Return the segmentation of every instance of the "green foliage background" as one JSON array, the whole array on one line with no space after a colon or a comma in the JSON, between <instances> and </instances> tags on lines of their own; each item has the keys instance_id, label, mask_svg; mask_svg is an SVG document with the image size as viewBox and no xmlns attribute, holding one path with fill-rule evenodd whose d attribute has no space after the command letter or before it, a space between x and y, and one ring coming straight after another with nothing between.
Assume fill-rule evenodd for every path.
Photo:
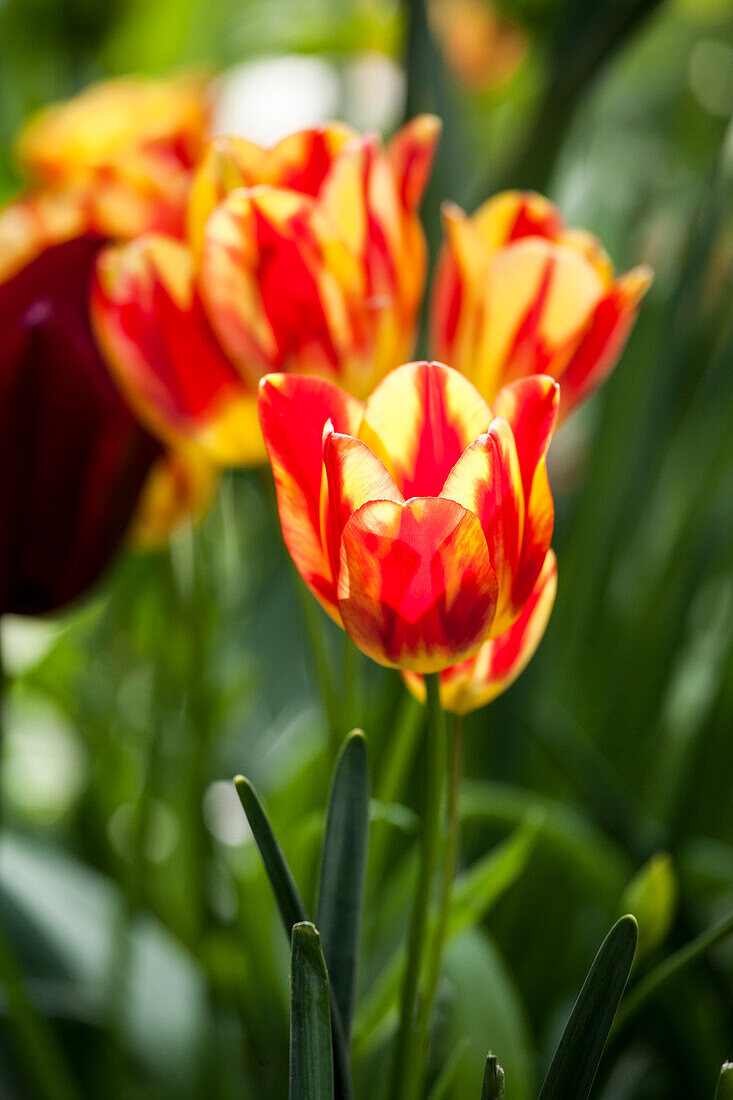
<instances>
[{"instance_id":1,"label":"green foliage background","mask_svg":"<svg viewBox=\"0 0 733 1100\"><path fill-rule=\"evenodd\" d=\"M400 10L385 0L112 0L1 0L0 5L0 196L14 194L11 137L30 110L108 74L163 71L195 63L221 67L284 50L322 55L341 71L365 46L405 58L409 108L437 110L446 126L424 217L433 249L439 239L438 203L450 197L471 208L501 185L536 186L558 202L569 222L597 232L621 271L644 258L657 274L627 350L609 383L557 437L550 459L557 510L558 601L547 634L530 668L504 697L469 720L463 865L470 866L518 826L531 832L492 903L478 908L482 923L455 936L448 947L433 1061L457 1057L451 1098L478 1097L485 1053L490 1045L507 1069L507 1100L533 1098L596 947L614 918L629 906L639 916L642 945L636 978L733 908L733 129L733 9L727 0L503 0L501 8L529 32L529 54L508 85L470 94L447 74L418 0ZM259 785L308 905L312 900L331 756L298 595L263 477L231 472L201 529L183 532L158 555L127 551L91 599L47 625L6 622L2 638L8 681L2 768L6 831L0 850L0 910L7 935L86 1097L281 1097L287 1081L288 956L268 887L228 780L243 771ZM733 1035L733 944L730 940L665 987L612 1039L594 1095L605 1100L710 1098ZM388 853L394 874L369 877L356 1037L358 1095L368 1096L384 1064L389 1019L372 1030L363 1013L377 976L403 933L413 863L409 855L421 758L411 758L400 806L375 806L371 842ZM342 704L340 729L360 724L367 733L378 792L397 726L420 722L396 678L358 656L358 696ZM0 1094L32 1096L5 1026L0 1041ZM343 639L324 622L333 677L342 679Z\"/></svg>"}]
</instances>

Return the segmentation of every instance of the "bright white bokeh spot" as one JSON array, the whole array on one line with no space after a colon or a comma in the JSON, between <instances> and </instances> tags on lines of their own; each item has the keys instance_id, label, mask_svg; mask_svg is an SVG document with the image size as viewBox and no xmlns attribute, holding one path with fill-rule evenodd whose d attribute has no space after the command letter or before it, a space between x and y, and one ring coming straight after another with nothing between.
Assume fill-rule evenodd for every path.
<instances>
[{"instance_id":1,"label":"bright white bokeh spot","mask_svg":"<svg viewBox=\"0 0 733 1100\"><path fill-rule=\"evenodd\" d=\"M0 644L2 648L3 666L6 672L12 677L20 676L40 663L50 650L56 640L63 631L64 627L58 623L44 619L7 614L2 617L0 628Z\"/></svg>"},{"instance_id":2,"label":"bright white bokeh spot","mask_svg":"<svg viewBox=\"0 0 733 1100\"><path fill-rule=\"evenodd\" d=\"M3 796L14 809L25 818L50 825L65 815L81 793L87 774L87 758L79 739L66 717L55 707L43 699L23 697L12 701L8 708L3 756L2 783Z\"/></svg>"},{"instance_id":3,"label":"bright white bokeh spot","mask_svg":"<svg viewBox=\"0 0 733 1100\"><path fill-rule=\"evenodd\" d=\"M402 68L391 58L379 52L369 51L357 57L346 66L343 73L344 99L342 117L359 130L389 132L397 126L403 117L406 95L406 79Z\"/></svg>"},{"instance_id":4,"label":"bright white bokeh spot","mask_svg":"<svg viewBox=\"0 0 733 1100\"><path fill-rule=\"evenodd\" d=\"M314 126L337 117L340 104L340 78L336 67L321 59L296 55L287 55L245 62L229 70L222 76L213 122L214 133L236 133L262 144L271 144L292 131Z\"/></svg>"}]
</instances>

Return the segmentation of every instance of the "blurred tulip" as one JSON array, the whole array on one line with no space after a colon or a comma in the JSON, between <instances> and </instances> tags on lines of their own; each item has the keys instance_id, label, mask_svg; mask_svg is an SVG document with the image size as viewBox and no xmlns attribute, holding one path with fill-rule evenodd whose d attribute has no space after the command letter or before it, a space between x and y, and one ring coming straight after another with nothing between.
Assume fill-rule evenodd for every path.
<instances>
[{"instance_id":1,"label":"blurred tulip","mask_svg":"<svg viewBox=\"0 0 733 1100\"><path fill-rule=\"evenodd\" d=\"M117 79L91 86L69 101L43 109L24 128L15 146L21 168L34 186L74 194L84 206L87 228L112 238L130 237L150 229L181 235L191 170L199 157L208 131L210 109L209 82L201 77L187 76L165 80Z\"/></svg>"},{"instance_id":2,"label":"blurred tulip","mask_svg":"<svg viewBox=\"0 0 733 1100\"><path fill-rule=\"evenodd\" d=\"M52 611L80 595L98 578L124 537L152 463L160 451L159 445L136 421L108 374L89 328L87 299L99 242L85 235L46 249L19 272L0 284L0 429L4 470L0 493L0 613L39 614Z\"/></svg>"},{"instance_id":3,"label":"blurred tulip","mask_svg":"<svg viewBox=\"0 0 733 1100\"><path fill-rule=\"evenodd\" d=\"M432 300L431 323L434 352L470 378L488 402L507 383L530 374L547 374L561 383L561 418L589 395L605 380L617 362L635 319L638 307L651 281L651 271L644 264L615 279L612 264L598 241L585 231L566 229L557 208L535 193L505 192L490 199L470 218L452 204L444 207L445 244L438 266Z\"/></svg>"},{"instance_id":4,"label":"blurred tulip","mask_svg":"<svg viewBox=\"0 0 733 1100\"><path fill-rule=\"evenodd\" d=\"M201 147L205 114L204 84L196 79L167 82L118 81L92 88L67 104L45 111L27 128L18 145L21 164L39 186L0 210L0 418L6 450L6 475L0 496L3 530L0 610L32 615L53 610L80 595L97 578L130 528L145 542L162 537L167 524L179 520L184 504L199 511L213 477L211 468L204 472L200 455L162 454L160 444L137 422L108 371L91 328L89 309L93 270L100 250L108 239L158 225L182 230L191 164ZM163 500L166 485L172 498ZM135 518L140 498L142 514Z\"/></svg>"},{"instance_id":5,"label":"blurred tulip","mask_svg":"<svg viewBox=\"0 0 733 1100\"><path fill-rule=\"evenodd\" d=\"M527 665L537 649L548 623L556 592L557 576L557 562L552 550L547 553L541 573L517 620L499 636L484 642L475 656L441 671L440 690L441 702L444 709L459 714L465 714L486 705L510 687ZM418 673L404 672L403 677L410 691L423 702L426 693L423 679Z\"/></svg>"},{"instance_id":6,"label":"blurred tulip","mask_svg":"<svg viewBox=\"0 0 733 1100\"><path fill-rule=\"evenodd\" d=\"M557 415L558 387L549 377L525 379L500 393L492 411L467 379L440 363L410 363L388 374L364 404L327 381L281 374L265 377L260 388L260 420L275 478L283 536L298 570L311 591L360 648L379 663L423 673L437 671L474 656L487 639L498 637L520 617L545 564L553 526L553 507L545 469L545 455Z\"/></svg>"},{"instance_id":7,"label":"blurred tulip","mask_svg":"<svg viewBox=\"0 0 733 1100\"><path fill-rule=\"evenodd\" d=\"M510 80L520 65L527 51L527 37L522 28L508 19L487 0L430 0L428 10L431 27L441 47L447 65L456 79L471 90L480 91L498 88Z\"/></svg>"},{"instance_id":8,"label":"blurred tulip","mask_svg":"<svg viewBox=\"0 0 733 1100\"><path fill-rule=\"evenodd\" d=\"M102 255L94 296L94 320L112 368L137 411L164 439L198 446L219 464L245 465L265 459L256 417L256 387L260 378L273 371L313 374L339 382L347 391L361 396L410 353L424 281L426 248L417 210L430 169L440 126L436 119L424 115L406 126L385 149L339 124L292 134L268 150L237 137L216 138L208 145L190 190L187 245L153 233Z\"/></svg>"}]
</instances>

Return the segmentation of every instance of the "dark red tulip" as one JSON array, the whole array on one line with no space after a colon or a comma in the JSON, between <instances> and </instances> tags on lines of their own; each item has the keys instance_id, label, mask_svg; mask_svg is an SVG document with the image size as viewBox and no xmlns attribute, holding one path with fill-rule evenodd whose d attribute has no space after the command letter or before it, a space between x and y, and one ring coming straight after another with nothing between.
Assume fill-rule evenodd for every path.
<instances>
[{"instance_id":1,"label":"dark red tulip","mask_svg":"<svg viewBox=\"0 0 733 1100\"><path fill-rule=\"evenodd\" d=\"M84 593L106 568L125 535L150 468L161 446L138 424L108 374L90 330L88 307L92 269L102 241L88 234L48 248L0 286L0 449L2 468L0 479L0 611L34 615L53 611Z\"/></svg>"}]
</instances>

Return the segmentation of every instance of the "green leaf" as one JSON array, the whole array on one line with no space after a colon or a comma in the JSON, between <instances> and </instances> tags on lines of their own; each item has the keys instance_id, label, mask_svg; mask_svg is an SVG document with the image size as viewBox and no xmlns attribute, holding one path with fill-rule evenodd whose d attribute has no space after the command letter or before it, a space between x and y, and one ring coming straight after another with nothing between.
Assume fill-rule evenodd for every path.
<instances>
[{"instance_id":1,"label":"green leaf","mask_svg":"<svg viewBox=\"0 0 733 1100\"><path fill-rule=\"evenodd\" d=\"M624 990L634 958L638 934L636 921L632 915L625 915L613 926L600 948L577 999L542 1088L539 1100L586 1100L590 1092L613 1020Z\"/></svg>"},{"instance_id":2,"label":"green leaf","mask_svg":"<svg viewBox=\"0 0 733 1100\"><path fill-rule=\"evenodd\" d=\"M725 1062L721 1069L717 1084L714 1100L733 1100L733 1063Z\"/></svg>"},{"instance_id":3,"label":"green leaf","mask_svg":"<svg viewBox=\"0 0 733 1100\"><path fill-rule=\"evenodd\" d=\"M272 828L263 805L254 787L246 777L236 776L234 783L273 890L280 914L289 937L295 923L309 921L306 909Z\"/></svg>"},{"instance_id":4,"label":"green leaf","mask_svg":"<svg viewBox=\"0 0 733 1100\"><path fill-rule=\"evenodd\" d=\"M628 884L622 898L622 911L635 915L639 928L639 938L636 957L642 957L661 944L668 933L674 918L677 899L677 882L671 858L667 853L657 853L644 865Z\"/></svg>"},{"instance_id":5,"label":"green leaf","mask_svg":"<svg viewBox=\"0 0 733 1100\"><path fill-rule=\"evenodd\" d=\"M448 936L452 936L466 928L476 926L500 897L506 892L522 873L536 844L543 815L530 812L521 827L513 832L509 837L457 878L454 886L448 923Z\"/></svg>"},{"instance_id":6,"label":"green leaf","mask_svg":"<svg viewBox=\"0 0 733 1100\"><path fill-rule=\"evenodd\" d=\"M503 1069L498 1063L496 1058L493 1054L489 1053L486 1063L481 1096L481 1100L503 1100L505 1077Z\"/></svg>"},{"instance_id":7,"label":"green leaf","mask_svg":"<svg viewBox=\"0 0 733 1100\"><path fill-rule=\"evenodd\" d=\"M369 817L369 769L366 740L360 731L353 731L346 740L337 761L329 802L318 893L317 917L330 981L338 1005L347 1041L350 1034L354 1006L360 927L366 863Z\"/></svg>"},{"instance_id":8,"label":"green leaf","mask_svg":"<svg viewBox=\"0 0 733 1100\"><path fill-rule=\"evenodd\" d=\"M295 923L292 932L291 985L290 1086L290 1100L334 1100L333 1062L331 1040L329 981L318 931L311 922Z\"/></svg>"},{"instance_id":9,"label":"green leaf","mask_svg":"<svg viewBox=\"0 0 733 1100\"><path fill-rule=\"evenodd\" d=\"M249 780L242 776L236 776L235 785L272 887L281 916L289 938L296 924L310 922L306 909L258 794ZM351 1091L348 1050L338 1004L331 988L331 1002L337 1095L342 1100L350 1100Z\"/></svg>"}]
</instances>

